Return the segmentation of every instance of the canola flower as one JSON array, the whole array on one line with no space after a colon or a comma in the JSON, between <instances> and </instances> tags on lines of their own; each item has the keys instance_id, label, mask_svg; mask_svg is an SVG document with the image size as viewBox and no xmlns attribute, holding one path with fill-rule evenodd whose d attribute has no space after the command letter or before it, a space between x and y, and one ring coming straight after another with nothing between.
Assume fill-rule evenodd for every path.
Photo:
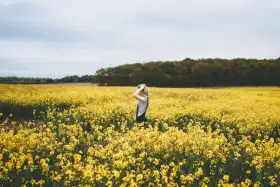
<instances>
[{"instance_id":1,"label":"canola flower","mask_svg":"<svg viewBox=\"0 0 280 187\"><path fill-rule=\"evenodd\" d=\"M136 103L131 97L131 93L134 88L128 87L55 86L31 85L0 85L0 185L5 186L150 186L280 186L280 156L279 130L280 120L280 88L274 87L243 88L203 89L183 89L151 88L151 102L148 112L149 124L136 124L134 120Z\"/></svg>"}]
</instances>

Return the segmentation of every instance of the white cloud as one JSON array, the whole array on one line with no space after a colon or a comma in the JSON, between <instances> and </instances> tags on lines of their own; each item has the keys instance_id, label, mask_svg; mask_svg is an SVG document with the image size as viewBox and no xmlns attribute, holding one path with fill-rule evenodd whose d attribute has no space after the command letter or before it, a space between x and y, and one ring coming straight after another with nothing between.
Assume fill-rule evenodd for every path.
<instances>
[{"instance_id":1,"label":"white cloud","mask_svg":"<svg viewBox=\"0 0 280 187\"><path fill-rule=\"evenodd\" d=\"M59 77L71 74L89 74L102 67L114 66L126 63L144 62L158 60L179 60L186 57L195 58L205 58L210 57L233 58L239 57L252 58L274 58L279 56L280 25L277 19L280 15L280 3L275 0L266 1L256 0L237 0L233 1L221 0L206 1L202 0L193 1L183 0L149 0L135 1L121 0L117 1L107 0L101 1L83 0L79 1L75 0L0 0L0 76L8 75L29 76L48 76Z\"/></svg>"}]
</instances>

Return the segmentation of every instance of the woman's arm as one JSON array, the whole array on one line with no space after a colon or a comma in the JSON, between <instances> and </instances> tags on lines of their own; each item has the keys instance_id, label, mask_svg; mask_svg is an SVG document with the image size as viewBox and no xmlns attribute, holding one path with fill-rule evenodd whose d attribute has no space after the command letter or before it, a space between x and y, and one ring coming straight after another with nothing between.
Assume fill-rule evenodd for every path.
<instances>
[{"instance_id":1,"label":"woman's arm","mask_svg":"<svg viewBox=\"0 0 280 187\"><path fill-rule=\"evenodd\" d=\"M140 92L145 88L142 86L134 92L133 95L137 100L141 101L145 101L145 98L139 95L139 91Z\"/></svg>"}]
</instances>

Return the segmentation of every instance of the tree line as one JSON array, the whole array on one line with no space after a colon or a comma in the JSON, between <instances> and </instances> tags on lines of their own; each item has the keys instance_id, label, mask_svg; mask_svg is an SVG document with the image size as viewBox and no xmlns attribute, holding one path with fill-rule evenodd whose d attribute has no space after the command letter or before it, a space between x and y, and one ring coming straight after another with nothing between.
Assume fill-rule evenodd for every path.
<instances>
[{"instance_id":1,"label":"tree line","mask_svg":"<svg viewBox=\"0 0 280 187\"><path fill-rule=\"evenodd\" d=\"M53 79L51 78L47 78L29 77L17 77L13 76L9 77L0 77L0 84L46 84L65 83L69 83L90 82L94 83L95 81L95 76L93 75L88 75L80 76L75 75L71 76L67 76L62 78Z\"/></svg>"},{"instance_id":2,"label":"tree line","mask_svg":"<svg viewBox=\"0 0 280 187\"><path fill-rule=\"evenodd\" d=\"M172 87L190 87L213 86L251 86L274 85L280 85L280 58L276 59L262 59L264 60L239 58L235 59L201 59L195 60L188 58L181 61L162 61L143 63L127 64L115 67L103 68L97 71L96 72L96 81L101 84L110 85L122 85L120 86L136 85L143 82L151 86Z\"/></svg>"},{"instance_id":3,"label":"tree line","mask_svg":"<svg viewBox=\"0 0 280 187\"><path fill-rule=\"evenodd\" d=\"M126 64L114 67L102 68L96 71L95 75L89 75L79 76L75 75L71 76L67 76L59 79L46 78L18 77L0 77L0 83L40 84L71 82L88 82L97 83L101 85L116 86L133 86L141 83L145 83L150 86L173 87L191 87L214 86L280 86L280 58L276 59L264 59L260 60L256 59L246 59L242 58L232 59L221 59L217 58L213 59L200 59L196 60L187 58L181 61L160 61L144 63Z\"/></svg>"}]
</instances>

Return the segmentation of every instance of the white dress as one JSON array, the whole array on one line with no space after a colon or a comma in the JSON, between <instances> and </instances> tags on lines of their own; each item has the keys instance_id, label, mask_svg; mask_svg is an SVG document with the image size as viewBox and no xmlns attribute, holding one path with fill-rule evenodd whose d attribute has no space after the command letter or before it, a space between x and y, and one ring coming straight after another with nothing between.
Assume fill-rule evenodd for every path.
<instances>
[{"instance_id":1,"label":"white dress","mask_svg":"<svg viewBox=\"0 0 280 187\"><path fill-rule=\"evenodd\" d=\"M149 102L149 100L148 96L144 96L143 98L145 99L143 101L139 101L137 107L137 116L140 116L144 114L147 110Z\"/></svg>"}]
</instances>

